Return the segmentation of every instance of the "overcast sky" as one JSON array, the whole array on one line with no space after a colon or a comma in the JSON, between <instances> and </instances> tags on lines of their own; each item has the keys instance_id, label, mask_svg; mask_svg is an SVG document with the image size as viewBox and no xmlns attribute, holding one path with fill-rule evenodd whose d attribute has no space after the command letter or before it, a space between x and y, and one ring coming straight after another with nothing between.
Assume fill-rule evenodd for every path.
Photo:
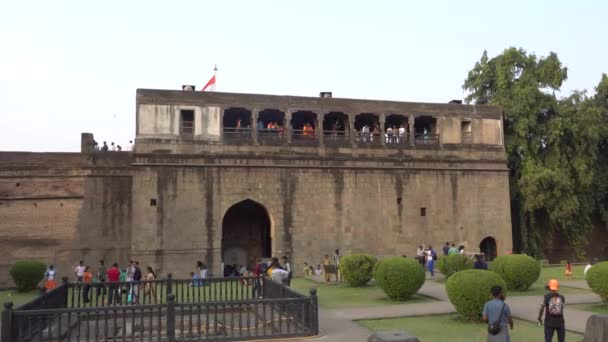
<instances>
[{"instance_id":1,"label":"overcast sky","mask_svg":"<svg viewBox=\"0 0 608 342\"><path fill-rule=\"evenodd\" d=\"M335 97L441 102L463 98L462 82L485 48L493 56L510 46L521 47L542 57L554 50L569 69L562 96L574 89L592 89L598 82L602 73L608 73L608 1L378 1L244 1L13 1L0 2L0 150L49 151L79 151L81 132L93 132L97 140L114 141L125 146L135 133L135 92L137 88L179 89L182 84L196 84L199 89L211 77L214 63L219 66L217 91L315 96L321 91L333 91Z\"/></svg>"}]
</instances>

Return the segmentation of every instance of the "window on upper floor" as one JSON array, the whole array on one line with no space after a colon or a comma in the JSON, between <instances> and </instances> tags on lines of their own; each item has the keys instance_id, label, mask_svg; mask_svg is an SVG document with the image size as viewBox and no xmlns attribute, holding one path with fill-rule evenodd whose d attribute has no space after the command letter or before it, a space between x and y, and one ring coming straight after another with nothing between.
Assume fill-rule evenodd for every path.
<instances>
[{"instance_id":1,"label":"window on upper floor","mask_svg":"<svg viewBox=\"0 0 608 342\"><path fill-rule=\"evenodd\" d=\"M466 120L461 122L461 132L462 142L465 143L472 143L472 125L471 121Z\"/></svg>"},{"instance_id":2,"label":"window on upper floor","mask_svg":"<svg viewBox=\"0 0 608 342\"><path fill-rule=\"evenodd\" d=\"M192 110L181 110L180 113L180 135L193 135L194 131L194 111Z\"/></svg>"}]
</instances>

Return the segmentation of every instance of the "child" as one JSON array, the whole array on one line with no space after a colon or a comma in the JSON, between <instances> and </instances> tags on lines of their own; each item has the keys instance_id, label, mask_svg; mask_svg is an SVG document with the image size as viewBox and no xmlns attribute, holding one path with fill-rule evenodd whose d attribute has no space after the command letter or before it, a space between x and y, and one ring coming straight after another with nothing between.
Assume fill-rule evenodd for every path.
<instances>
[{"instance_id":1,"label":"child","mask_svg":"<svg viewBox=\"0 0 608 342\"><path fill-rule=\"evenodd\" d=\"M46 271L45 274L45 288L47 293L51 291L55 288L56 288L57 284L55 280L56 272L53 265L50 265Z\"/></svg>"},{"instance_id":2,"label":"child","mask_svg":"<svg viewBox=\"0 0 608 342\"><path fill-rule=\"evenodd\" d=\"M568 278L572 276L572 266L569 260L566 264L565 269L565 274Z\"/></svg>"},{"instance_id":3,"label":"child","mask_svg":"<svg viewBox=\"0 0 608 342\"><path fill-rule=\"evenodd\" d=\"M190 272L190 276L192 280L191 286L196 287L200 286L199 277L199 275L193 272Z\"/></svg>"},{"instance_id":4,"label":"child","mask_svg":"<svg viewBox=\"0 0 608 342\"><path fill-rule=\"evenodd\" d=\"M317 269L315 270L314 275L319 277L323 275L323 271L321 267L321 265L317 265Z\"/></svg>"}]
</instances>

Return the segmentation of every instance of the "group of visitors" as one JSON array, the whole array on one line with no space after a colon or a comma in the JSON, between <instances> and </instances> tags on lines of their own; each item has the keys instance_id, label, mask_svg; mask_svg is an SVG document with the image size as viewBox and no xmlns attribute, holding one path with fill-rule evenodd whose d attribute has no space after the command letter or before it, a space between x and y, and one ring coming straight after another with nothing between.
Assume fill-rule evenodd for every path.
<instances>
[{"instance_id":1,"label":"group of visitors","mask_svg":"<svg viewBox=\"0 0 608 342\"><path fill-rule=\"evenodd\" d=\"M257 125L257 129L259 134L260 132L269 133L273 133L282 134L285 128L275 121L269 121L266 125L262 120L258 120Z\"/></svg>"},{"instance_id":2,"label":"group of visitors","mask_svg":"<svg viewBox=\"0 0 608 342\"><path fill-rule=\"evenodd\" d=\"M393 125L388 127L387 127L385 135L386 143L389 144L397 144L402 143L407 141L407 138L406 129L403 125L399 125L399 127L395 126L397 125Z\"/></svg>"},{"instance_id":3,"label":"group of visitors","mask_svg":"<svg viewBox=\"0 0 608 342\"><path fill-rule=\"evenodd\" d=\"M122 146L114 143L115 142L111 142L110 146L108 146L107 142L103 140L103 145L100 147L97 141L93 141L92 152L103 151L101 152L114 151L118 152L123 151L123 150ZM132 140L130 140L126 151L133 151L133 144Z\"/></svg>"},{"instance_id":4,"label":"group of visitors","mask_svg":"<svg viewBox=\"0 0 608 342\"><path fill-rule=\"evenodd\" d=\"M339 267L341 258L340 250L336 249L332 257L330 258L329 254L325 254L322 259L321 264L317 264L316 268L308 264L308 262L304 262L303 273L307 276L323 277L326 282L331 282L332 274L335 275L335 281L340 282L341 280L339 271ZM328 270L332 270L334 272L328 272Z\"/></svg>"},{"instance_id":5,"label":"group of visitors","mask_svg":"<svg viewBox=\"0 0 608 342\"><path fill-rule=\"evenodd\" d=\"M434 268L435 262L438 258L437 254L433 247L429 245L426 249L423 245L419 245L416 252L416 258L421 265L428 270L432 278L434 278Z\"/></svg>"},{"instance_id":6,"label":"group of visitors","mask_svg":"<svg viewBox=\"0 0 608 342\"><path fill-rule=\"evenodd\" d=\"M99 262L96 274L93 274L90 266L85 266L83 261L80 261L74 270L76 284L83 284L78 290L82 289L82 298L84 303L91 303L91 296L90 291L93 286L96 288L96 296L105 295L108 291L108 305L116 304L120 304L122 295L127 295L126 304L137 304L140 299L140 291L143 290L145 296L156 304L156 291L153 281L157 278L152 267L148 266L145 277L142 280L142 273L138 261L131 260L126 268L120 269L117 263L113 263L112 268L106 269L105 262L102 258ZM53 290L57 285L56 281L57 271L53 265L50 265L45 272L45 289L47 292Z\"/></svg>"},{"instance_id":7,"label":"group of visitors","mask_svg":"<svg viewBox=\"0 0 608 342\"><path fill-rule=\"evenodd\" d=\"M548 292L544 295L538 314L537 320L539 325L544 325L544 341L551 342L556 333L558 342L565 342L565 321L564 317L565 297L558 292L559 288L559 282L555 279L551 279L546 287ZM488 323L488 342L506 342L510 341L508 328L513 329L514 325L509 306L506 302L503 290L500 286L493 286L491 292L493 299L485 303L482 314L483 320Z\"/></svg>"}]
</instances>

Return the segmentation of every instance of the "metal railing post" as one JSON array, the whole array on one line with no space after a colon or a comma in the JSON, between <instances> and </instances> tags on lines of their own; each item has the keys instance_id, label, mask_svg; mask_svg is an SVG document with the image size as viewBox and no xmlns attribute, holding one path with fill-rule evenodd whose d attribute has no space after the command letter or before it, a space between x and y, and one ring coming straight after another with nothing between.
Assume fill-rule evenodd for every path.
<instances>
[{"instance_id":1,"label":"metal railing post","mask_svg":"<svg viewBox=\"0 0 608 342\"><path fill-rule=\"evenodd\" d=\"M175 296L172 294L167 294L167 308L166 329L166 333L168 342L175 342Z\"/></svg>"},{"instance_id":2,"label":"metal railing post","mask_svg":"<svg viewBox=\"0 0 608 342\"><path fill-rule=\"evenodd\" d=\"M66 308L68 307L69 288L69 284L68 277L63 277L62 280L62 286L64 287L63 294L64 298L63 303L63 307Z\"/></svg>"},{"instance_id":3,"label":"metal railing post","mask_svg":"<svg viewBox=\"0 0 608 342\"><path fill-rule=\"evenodd\" d=\"M2 313L2 321L1 326L2 330L0 332L0 342L13 342L12 331L13 302L4 302L4 309Z\"/></svg>"},{"instance_id":4,"label":"metal railing post","mask_svg":"<svg viewBox=\"0 0 608 342\"><path fill-rule=\"evenodd\" d=\"M311 331L313 335L318 335L319 331L318 322L318 303L317 292L316 288L311 288L309 292L310 292L310 312L311 318L310 316Z\"/></svg>"},{"instance_id":5,"label":"metal railing post","mask_svg":"<svg viewBox=\"0 0 608 342\"><path fill-rule=\"evenodd\" d=\"M167 295L172 294L173 294L172 284L173 285L172 275L173 274L169 273L167 275L167 287L166 291Z\"/></svg>"}]
</instances>

